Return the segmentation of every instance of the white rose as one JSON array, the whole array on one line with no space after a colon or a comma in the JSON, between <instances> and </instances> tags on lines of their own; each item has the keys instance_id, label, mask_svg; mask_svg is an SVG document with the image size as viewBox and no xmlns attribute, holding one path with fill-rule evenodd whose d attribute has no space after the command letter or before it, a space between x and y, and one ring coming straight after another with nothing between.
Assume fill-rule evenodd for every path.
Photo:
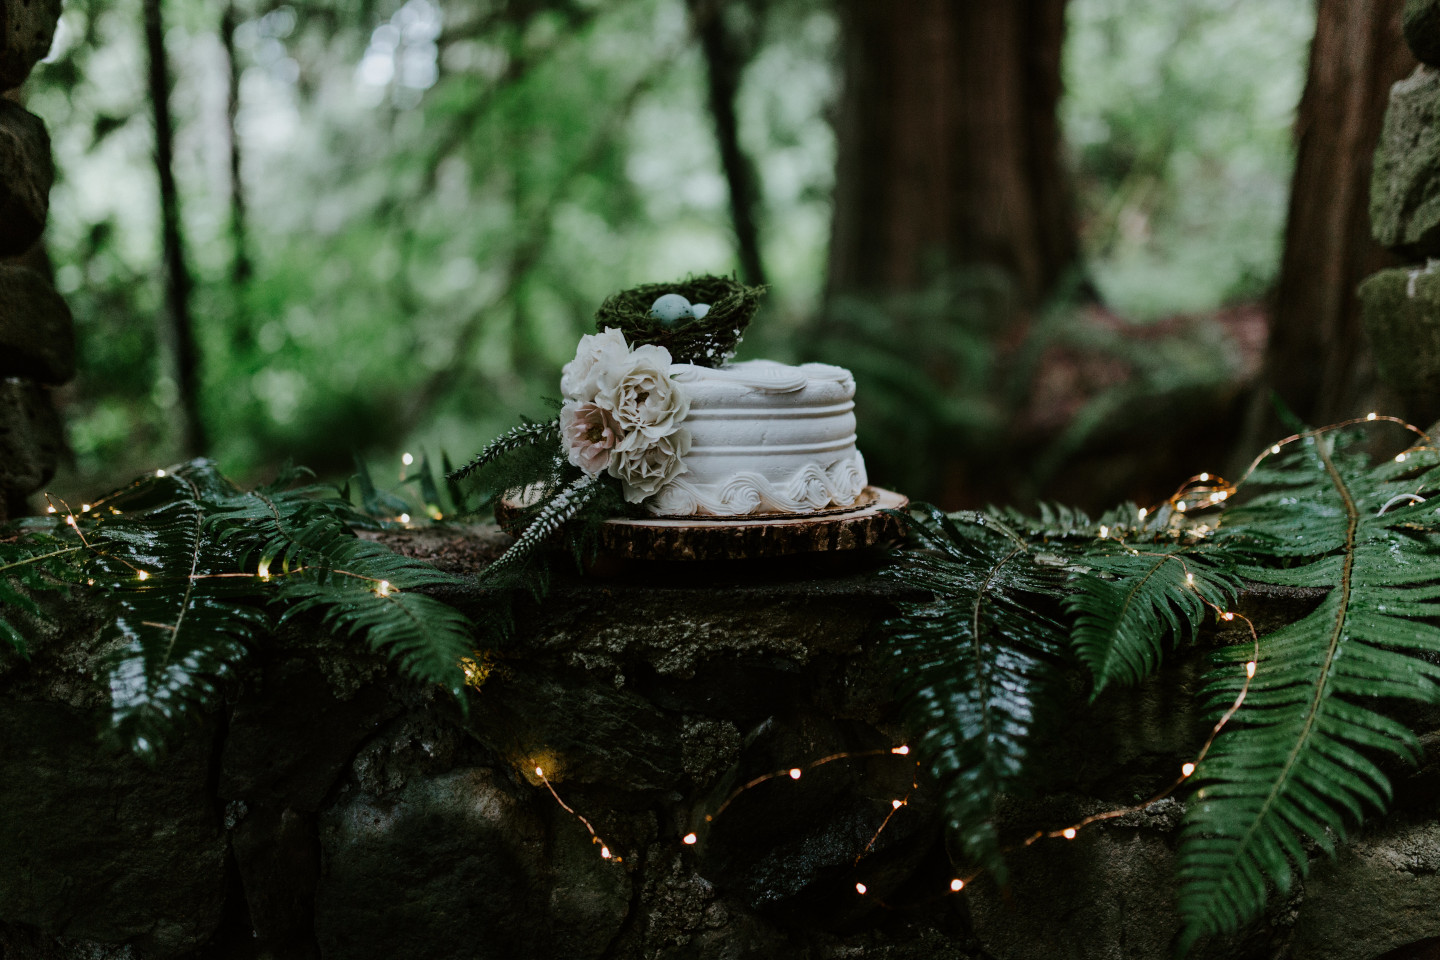
<instances>
[{"instance_id":1,"label":"white rose","mask_svg":"<svg viewBox=\"0 0 1440 960\"><path fill-rule=\"evenodd\" d=\"M611 453L608 472L621 481L623 494L627 502L638 503L653 494L687 469L682 460L691 447L691 435L687 429L682 428L669 435L644 443L633 444L627 450L617 446ZM632 434L627 441L639 435Z\"/></svg>"},{"instance_id":2,"label":"white rose","mask_svg":"<svg viewBox=\"0 0 1440 960\"><path fill-rule=\"evenodd\" d=\"M564 399L583 402L594 400L598 393L612 389L616 378L628 367L630 351L621 331L615 328L606 328L603 333L581 336L575 358L562 368L561 391Z\"/></svg>"},{"instance_id":3,"label":"white rose","mask_svg":"<svg viewBox=\"0 0 1440 960\"><path fill-rule=\"evenodd\" d=\"M641 345L631 351L626 368L616 376L606 375L603 379L601 391L595 396L595 403L611 412L624 437L619 446L634 449L675 432L689 413L689 398L683 387L671 380L669 374L671 359L667 349L652 345Z\"/></svg>"}]
</instances>

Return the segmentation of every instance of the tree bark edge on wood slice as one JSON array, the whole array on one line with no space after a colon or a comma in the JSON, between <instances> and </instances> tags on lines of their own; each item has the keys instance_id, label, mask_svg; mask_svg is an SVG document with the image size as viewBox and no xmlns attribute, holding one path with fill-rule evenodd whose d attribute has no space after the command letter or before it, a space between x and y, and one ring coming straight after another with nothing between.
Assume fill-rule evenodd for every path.
<instances>
[{"instance_id":1,"label":"tree bark edge on wood slice","mask_svg":"<svg viewBox=\"0 0 1440 960\"><path fill-rule=\"evenodd\" d=\"M859 550L899 541L904 536L901 521L886 511L904 509L909 503L907 496L870 485L861 493L860 506L811 514L765 514L736 517L662 517L609 520L600 527L599 546L602 553L614 559L696 561L731 560ZM520 505L502 500L497 506L497 521L508 527Z\"/></svg>"}]
</instances>

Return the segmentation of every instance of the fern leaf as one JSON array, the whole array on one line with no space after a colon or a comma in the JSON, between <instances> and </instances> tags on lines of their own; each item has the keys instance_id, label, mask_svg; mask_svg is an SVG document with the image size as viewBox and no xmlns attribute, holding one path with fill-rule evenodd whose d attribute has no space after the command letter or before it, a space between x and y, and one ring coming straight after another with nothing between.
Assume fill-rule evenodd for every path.
<instances>
[{"instance_id":1,"label":"fern leaf","mask_svg":"<svg viewBox=\"0 0 1440 960\"><path fill-rule=\"evenodd\" d=\"M1438 700L1440 629L1411 618L1440 616L1435 585L1440 579L1440 553L1433 535L1438 525L1433 506L1379 512L1399 494L1433 494L1436 454L1415 450L1405 461L1369 469L1342 437L1310 436L1278 466L1257 474L1273 488L1231 513L1225 525L1235 527L1230 546L1251 559L1243 574L1268 583L1325 585L1331 592L1312 614L1264 638L1244 707L1195 773L1196 795L1188 810L1179 861L1184 942L1237 928L1264 909L1269 883L1283 893L1308 864L1303 843L1307 838L1326 849L1368 810L1383 809L1391 793L1388 779L1368 754L1378 751L1413 759L1417 743L1411 731L1375 710L1377 697ZM1223 651L1206 690L1216 710L1234 700L1244 684L1248 648Z\"/></svg>"},{"instance_id":2,"label":"fern leaf","mask_svg":"<svg viewBox=\"0 0 1440 960\"><path fill-rule=\"evenodd\" d=\"M1137 683L1158 669L1166 636L1181 641L1193 635L1209 606L1228 606L1237 589L1237 580L1203 559L1195 548L1181 547L1158 548L1150 551L1125 551L1108 555L1086 554L1087 572L1075 575L1074 591L1065 601L1066 612L1074 617L1073 645L1094 676L1096 696L1111 682Z\"/></svg>"},{"instance_id":3,"label":"fern leaf","mask_svg":"<svg viewBox=\"0 0 1440 960\"><path fill-rule=\"evenodd\" d=\"M209 550L198 487L182 474L171 474L164 486L176 488L176 497L160 506L127 514L124 524L95 523L95 549L85 572L114 586L117 613L107 630L120 644L109 665L113 725L142 755L158 749L188 716L219 700L221 679L244 658L266 620L258 609L235 598L235 584L221 575L230 569Z\"/></svg>"},{"instance_id":4,"label":"fern leaf","mask_svg":"<svg viewBox=\"0 0 1440 960\"><path fill-rule=\"evenodd\" d=\"M917 541L932 552L905 554L886 574L934 594L936 602L902 604L901 615L886 624L894 646L908 724L921 732L917 752L943 790L951 829L968 859L1005 877L994 816L999 795L1013 786L1023 772L1039 692L1064 645L1065 631L1059 623L1034 611L1040 593L1057 585L1060 575L1034 567L1025 543L989 524L963 523L932 508L912 524Z\"/></svg>"}]
</instances>

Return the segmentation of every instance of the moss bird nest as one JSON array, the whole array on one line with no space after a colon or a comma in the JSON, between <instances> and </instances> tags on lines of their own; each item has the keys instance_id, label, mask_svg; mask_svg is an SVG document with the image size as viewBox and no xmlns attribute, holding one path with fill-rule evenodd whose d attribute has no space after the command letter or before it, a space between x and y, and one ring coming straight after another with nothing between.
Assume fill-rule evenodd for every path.
<instances>
[{"instance_id":1,"label":"moss bird nest","mask_svg":"<svg viewBox=\"0 0 1440 960\"><path fill-rule=\"evenodd\" d=\"M645 284L612 295L603 302L596 312L596 330L601 333L608 327L619 328L629 344L653 344L668 349L673 362L716 368L730 359L758 307L763 288L747 286L733 279L706 275L674 282ZM649 314L655 299L667 293L678 293L693 304L704 303L711 305L708 314L700 320L689 316L667 324Z\"/></svg>"}]
</instances>

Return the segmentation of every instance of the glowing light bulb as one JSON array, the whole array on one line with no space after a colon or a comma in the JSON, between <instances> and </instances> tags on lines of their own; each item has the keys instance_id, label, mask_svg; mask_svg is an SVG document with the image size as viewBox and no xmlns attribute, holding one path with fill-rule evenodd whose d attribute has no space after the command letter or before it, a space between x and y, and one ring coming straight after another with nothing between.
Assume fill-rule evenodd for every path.
<instances>
[{"instance_id":1,"label":"glowing light bulb","mask_svg":"<svg viewBox=\"0 0 1440 960\"><path fill-rule=\"evenodd\" d=\"M545 776L543 770L540 766L536 766L535 771L536 775L543 778Z\"/></svg>"},{"instance_id":2,"label":"glowing light bulb","mask_svg":"<svg viewBox=\"0 0 1440 960\"><path fill-rule=\"evenodd\" d=\"M66 515L66 523L72 527L76 526L76 521L74 515Z\"/></svg>"},{"instance_id":3,"label":"glowing light bulb","mask_svg":"<svg viewBox=\"0 0 1440 960\"><path fill-rule=\"evenodd\" d=\"M607 846L602 845L601 854L602 858L608 859L611 857L611 853Z\"/></svg>"},{"instance_id":4,"label":"glowing light bulb","mask_svg":"<svg viewBox=\"0 0 1440 960\"><path fill-rule=\"evenodd\" d=\"M1233 612L1228 612L1228 611L1221 614L1221 618L1227 621L1232 621L1235 616Z\"/></svg>"},{"instance_id":5,"label":"glowing light bulb","mask_svg":"<svg viewBox=\"0 0 1440 960\"><path fill-rule=\"evenodd\" d=\"M1278 454L1281 448L1279 444L1274 444L1270 449L1271 454Z\"/></svg>"},{"instance_id":6,"label":"glowing light bulb","mask_svg":"<svg viewBox=\"0 0 1440 960\"><path fill-rule=\"evenodd\" d=\"M166 476L166 471L162 469L157 469L155 472L155 476L158 478L162 478Z\"/></svg>"},{"instance_id":7,"label":"glowing light bulb","mask_svg":"<svg viewBox=\"0 0 1440 960\"><path fill-rule=\"evenodd\" d=\"M381 596L389 596L392 588L388 580L381 580L377 587L377 593Z\"/></svg>"},{"instance_id":8,"label":"glowing light bulb","mask_svg":"<svg viewBox=\"0 0 1440 960\"><path fill-rule=\"evenodd\" d=\"M1377 418L1377 414L1375 412L1371 412L1367 414L1366 419L1368 421L1373 421Z\"/></svg>"},{"instance_id":9,"label":"glowing light bulb","mask_svg":"<svg viewBox=\"0 0 1440 960\"><path fill-rule=\"evenodd\" d=\"M47 506L47 513L51 514L55 514L57 512L57 508L53 505Z\"/></svg>"},{"instance_id":10,"label":"glowing light bulb","mask_svg":"<svg viewBox=\"0 0 1440 960\"><path fill-rule=\"evenodd\" d=\"M1195 768L1195 764L1191 762L1187 762L1182 767L1182 777L1190 777L1194 772Z\"/></svg>"},{"instance_id":11,"label":"glowing light bulb","mask_svg":"<svg viewBox=\"0 0 1440 960\"><path fill-rule=\"evenodd\" d=\"M1198 476L1199 481L1204 482L1208 482L1210 478L1209 472L1203 472Z\"/></svg>"},{"instance_id":12,"label":"glowing light bulb","mask_svg":"<svg viewBox=\"0 0 1440 960\"><path fill-rule=\"evenodd\" d=\"M408 524L410 521L410 515L407 513L403 513L399 515L399 521L403 524Z\"/></svg>"},{"instance_id":13,"label":"glowing light bulb","mask_svg":"<svg viewBox=\"0 0 1440 960\"><path fill-rule=\"evenodd\" d=\"M95 580L92 578L87 578L87 586L93 587L95 584Z\"/></svg>"},{"instance_id":14,"label":"glowing light bulb","mask_svg":"<svg viewBox=\"0 0 1440 960\"><path fill-rule=\"evenodd\" d=\"M855 884L855 888L858 894L862 895L866 894L867 890L868 889L864 883L858 882Z\"/></svg>"},{"instance_id":15,"label":"glowing light bulb","mask_svg":"<svg viewBox=\"0 0 1440 960\"><path fill-rule=\"evenodd\" d=\"M1139 520L1143 521L1148 514L1148 510L1144 507L1140 507L1137 512Z\"/></svg>"},{"instance_id":16,"label":"glowing light bulb","mask_svg":"<svg viewBox=\"0 0 1440 960\"><path fill-rule=\"evenodd\" d=\"M1194 586L1194 577L1193 573L1187 572L1186 575L1186 582L1187 586Z\"/></svg>"},{"instance_id":17,"label":"glowing light bulb","mask_svg":"<svg viewBox=\"0 0 1440 960\"><path fill-rule=\"evenodd\" d=\"M1099 534L1100 538L1107 538L1109 530L1108 526L1101 525L1099 529Z\"/></svg>"},{"instance_id":18,"label":"glowing light bulb","mask_svg":"<svg viewBox=\"0 0 1440 960\"><path fill-rule=\"evenodd\" d=\"M402 463L406 466L412 465L414 461L414 457L408 452L404 452L401 457Z\"/></svg>"},{"instance_id":19,"label":"glowing light bulb","mask_svg":"<svg viewBox=\"0 0 1440 960\"><path fill-rule=\"evenodd\" d=\"M1077 833L1076 829L1072 827L1063 829L1062 834L1063 837L1068 840L1074 839Z\"/></svg>"},{"instance_id":20,"label":"glowing light bulb","mask_svg":"<svg viewBox=\"0 0 1440 960\"><path fill-rule=\"evenodd\" d=\"M149 577L148 571L142 569L137 571L137 578L141 581L147 580Z\"/></svg>"},{"instance_id":21,"label":"glowing light bulb","mask_svg":"<svg viewBox=\"0 0 1440 960\"><path fill-rule=\"evenodd\" d=\"M687 834L682 838L682 842L687 845L693 845L697 842L698 838L696 834L692 832Z\"/></svg>"},{"instance_id":22,"label":"glowing light bulb","mask_svg":"<svg viewBox=\"0 0 1440 960\"><path fill-rule=\"evenodd\" d=\"M259 578L263 580L268 580L270 575L269 570L269 563L268 559L262 559L259 564L257 570Z\"/></svg>"},{"instance_id":23,"label":"glowing light bulb","mask_svg":"<svg viewBox=\"0 0 1440 960\"><path fill-rule=\"evenodd\" d=\"M1182 500L1176 503L1176 508L1177 512L1183 513L1186 511L1187 507L1186 503Z\"/></svg>"},{"instance_id":24,"label":"glowing light bulb","mask_svg":"<svg viewBox=\"0 0 1440 960\"><path fill-rule=\"evenodd\" d=\"M1394 457L1395 462L1404 462L1407 458L1407 453L1400 453Z\"/></svg>"},{"instance_id":25,"label":"glowing light bulb","mask_svg":"<svg viewBox=\"0 0 1440 960\"><path fill-rule=\"evenodd\" d=\"M903 800L896 799L892 801L892 808L897 809L903 805Z\"/></svg>"},{"instance_id":26,"label":"glowing light bulb","mask_svg":"<svg viewBox=\"0 0 1440 960\"><path fill-rule=\"evenodd\" d=\"M798 768L793 768L789 770L789 775L791 779L797 780L802 776L802 771Z\"/></svg>"},{"instance_id":27,"label":"glowing light bulb","mask_svg":"<svg viewBox=\"0 0 1440 960\"><path fill-rule=\"evenodd\" d=\"M1252 678L1255 674L1257 665L1256 661L1250 661L1246 663L1245 667L1247 678Z\"/></svg>"},{"instance_id":28,"label":"glowing light bulb","mask_svg":"<svg viewBox=\"0 0 1440 960\"><path fill-rule=\"evenodd\" d=\"M892 754L903 755L908 755L909 751L908 744L890 749Z\"/></svg>"},{"instance_id":29,"label":"glowing light bulb","mask_svg":"<svg viewBox=\"0 0 1440 960\"><path fill-rule=\"evenodd\" d=\"M964 881L958 878L954 878L950 883L949 887L952 892L958 892L964 888Z\"/></svg>"},{"instance_id":30,"label":"glowing light bulb","mask_svg":"<svg viewBox=\"0 0 1440 960\"><path fill-rule=\"evenodd\" d=\"M82 513L87 512L91 509L91 504L82 504Z\"/></svg>"}]
</instances>

